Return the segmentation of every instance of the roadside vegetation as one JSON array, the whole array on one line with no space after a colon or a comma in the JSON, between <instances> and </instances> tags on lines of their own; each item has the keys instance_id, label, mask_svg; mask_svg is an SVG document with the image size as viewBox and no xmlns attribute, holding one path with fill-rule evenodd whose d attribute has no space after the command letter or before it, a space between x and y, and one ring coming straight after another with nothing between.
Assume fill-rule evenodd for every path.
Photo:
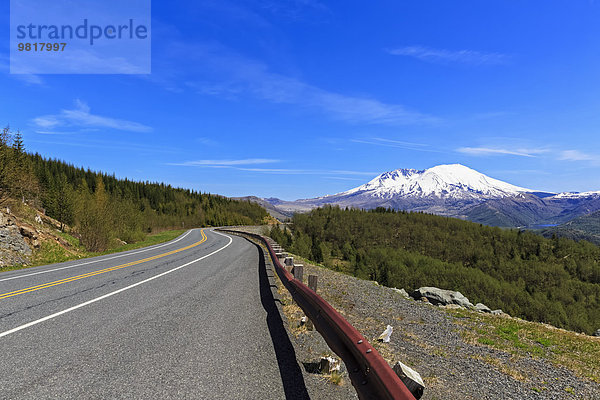
<instances>
[{"instance_id":1,"label":"roadside vegetation","mask_svg":"<svg viewBox=\"0 0 600 400\"><path fill-rule=\"evenodd\" d=\"M289 229L275 226L270 230L270 236L290 251L332 269L365 279L376 281L385 286L410 289L427 286L460 291L474 303L481 302L494 309L501 309L510 314L530 321L543 322L577 332L594 333L600 326L600 248L586 241L578 242L562 238L547 239L533 233L495 228L456 219L420 213L398 212L382 208L370 211L344 210L337 207L325 207L306 214L296 214Z\"/></svg>"},{"instance_id":2,"label":"roadside vegetation","mask_svg":"<svg viewBox=\"0 0 600 400\"><path fill-rule=\"evenodd\" d=\"M163 183L138 182L80 168L58 160L44 158L40 155L26 152L21 134L6 127L0 131L0 207L26 205L32 210L36 210L59 221L61 231L70 233L87 252L97 253L116 249L124 243L142 243L150 233L167 230L211 226L261 224L269 217L262 207L248 201L236 201L220 196L172 187ZM50 244L42 244L42 254L35 260L62 259L61 251Z\"/></svg>"},{"instance_id":3,"label":"roadside vegetation","mask_svg":"<svg viewBox=\"0 0 600 400\"><path fill-rule=\"evenodd\" d=\"M59 233L59 236L70 244L70 247L64 247L57 243L50 241L42 242L40 248L34 249L30 265L16 265L0 267L0 272L25 268L42 265L58 263L91 257L121 252L159 244L173 240L185 232L185 230L170 230L147 235L143 240L133 243L118 246L102 252L94 252L88 251L80 244L78 239L66 233Z\"/></svg>"},{"instance_id":4,"label":"roadside vegetation","mask_svg":"<svg viewBox=\"0 0 600 400\"><path fill-rule=\"evenodd\" d=\"M574 372L579 376L600 384L600 338L594 340L593 338L550 326L506 317L489 315L466 310L447 310L447 312L456 317L461 325L466 326L466 330L462 331L463 338L470 343L482 345L506 352L517 357L537 357L547 359L555 365L563 366ZM541 392L548 389L543 386L538 388ZM554 382L546 382L549 386Z\"/></svg>"}]
</instances>

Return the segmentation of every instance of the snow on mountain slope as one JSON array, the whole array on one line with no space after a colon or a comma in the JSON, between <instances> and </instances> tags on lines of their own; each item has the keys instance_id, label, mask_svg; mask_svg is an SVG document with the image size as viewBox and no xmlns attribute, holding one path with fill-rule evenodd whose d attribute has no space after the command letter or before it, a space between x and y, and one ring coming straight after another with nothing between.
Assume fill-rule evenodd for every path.
<instances>
[{"instance_id":1,"label":"snow on mountain slope","mask_svg":"<svg viewBox=\"0 0 600 400\"><path fill-rule=\"evenodd\" d=\"M484 199L510 197L523 193L532 192L532 190L512 185L487 176L460 164L449 164L436 166L425 170L401 169L384 173L367 183L358 187L333 196L344 196L356 194L368 194L374 197L384 199L409 197L413 198L432 197L462 199L480 198Z\"/></svg>"},{"instance_id":2,"label":"snow on mountain slope","mask_svg":"<svg viewBox=\"0 0 600 400\"><path fill-rule=\"evenodd\" d=\"M600 197L600 191L590 191L586 192L564 192L560 193L555 196L554 197L558 199L574 199L587 198Z\"/></svg>"}]
</instances>

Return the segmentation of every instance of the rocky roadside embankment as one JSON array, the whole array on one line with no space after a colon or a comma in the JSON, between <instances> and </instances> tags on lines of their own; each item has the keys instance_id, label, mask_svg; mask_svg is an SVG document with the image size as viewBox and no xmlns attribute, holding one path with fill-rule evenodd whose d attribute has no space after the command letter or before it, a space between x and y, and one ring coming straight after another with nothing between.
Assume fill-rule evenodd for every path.
<instances>
[{"instance_id":1,"label":"rocky roadside embankment","mask_svg":"<svg viewBox=\"0 0 600 400\"><path fill-rule=\"evenodd\" d=\"M419 372L426 386L422 399L573 399L600 400L600 339L558 329L547 325L532 323L513 318L497 310L493 313L483 305L472 306L465 296L450 291L432 292L433 288L422 288L409 294L429 301L414 300L403 290L380 286L375 282L362 280L318 266L312 265L303 260L305 281L309 274L318 275L318 293L333 306L374 345L391 366L399 360ZM334 355L317 332L307 330L302 321L303 313L292 301L286 289L279 283L278 289L286 326L304 370L311 397L335 399L357 398L342 366L342 381L310 372L323 356ZM394 328L390 343L382 343L377 340L388 324ZM447 296L451 305L436 306L436 296Z\"/></svg>"},{"instance_id":2,"label":"rocky roadside embankment","mask_svg":"<svg viewBox=\"0 0 600 400\"><path fill-rule=\"evenodd\" d=\"M16 223L16 219L9 214L0 213L0 268L2 267L28 263L32 253L31 248L24 238L27 237L22 234L21 229ZM31 233L30 230L23 231L27 233Z\"/></svg>"},{"instance_id":3,"label":"rocky roadside embankment","mask_svg":"<svg viewBox=\"0 0 600 400\"><path fill-rule=\"evenodd\" d=\"M33 209L27 210L33 215L29 218L25 218L15 215L7 208L3 208L0 212L0 268L22 265L30 265L36 249L40 248L44 242L54 243L59 246L65 249L72 249L71 245L56 233L61 224L57 221L47 216L41 214L37 211Z\"/></svg>"},{"instance_id":4,"label":"rocky roadside embankment","mask_svg":"<svg viewBox=\"0 0 600 400\"><path fill-rule=\"evenodd\" d=\"M345 316L349 322L365 335L391 365L398 361L402 361L420 373L424 380L426 387L423 399L447 399L451 398L474 399L600 399L600 384L577 376L564 366L556 365L543 357L509 350L501 351L472 340L469 334L473 326L463 324L463 315L455 315L449 310L435 306L430 302L415 301L402 295L398 291L323 268L304 264L305 274L319 275L319 294ZM394 328L390 343L378 343L377 339L388 324ZM596 346L600 348L600 340L589 337L582 339L596 342ZM481 314L476 311L462 311L469 314ZM507 316L489 316L493 318L511 318Z\"/></svg>"}]
</instances>

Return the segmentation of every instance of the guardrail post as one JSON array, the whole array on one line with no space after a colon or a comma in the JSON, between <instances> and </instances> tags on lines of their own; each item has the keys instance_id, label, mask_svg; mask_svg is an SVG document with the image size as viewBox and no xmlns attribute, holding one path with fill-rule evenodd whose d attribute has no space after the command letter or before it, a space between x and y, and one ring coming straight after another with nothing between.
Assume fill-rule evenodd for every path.
<instances>
[{"instance_id":1,"label":"guardrail post","mask_svg":"<svg viewBox=\"0 0 600 400\"><path fill-rule=\"evenodd\" d=\"M318 276L316 275L309 275L308 278L308 287L314 291L315 293L317 292Z\"/></svg>"},{"instance_id":2,"label":"guardrail post","mask_svg":"<svg viewBox=\"0 0 600 400\"><path fill-rule=\"evenodd\" d=\"M303 264L294 264L293 270L293 274L296 279L301 282L303 282Z\"/></svg>"},{"instance_id":3,"label":"guardrail post","mask_svg":"<svg viewBox=\"0 0 600 400\"><path fill-rule=\"evenodd\" d=\"M317 291L318 276L316 275L309 275L308 278L308 287L316 293ZM314 330L314 325L310 317L307 321L306 325L307 329L311 331Z\"/></svg>"}]
</instances>

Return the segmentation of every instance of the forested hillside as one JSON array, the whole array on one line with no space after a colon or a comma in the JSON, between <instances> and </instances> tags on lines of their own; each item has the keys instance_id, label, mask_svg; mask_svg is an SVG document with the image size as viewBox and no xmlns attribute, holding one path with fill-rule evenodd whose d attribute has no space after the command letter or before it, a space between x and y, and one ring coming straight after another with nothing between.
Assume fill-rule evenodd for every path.
<instances>
[{"instance_id":1,"label":"forested hillside","mask_svg":"<svg viewBox=\"0 0 600 400\"><path fill-rule=\"evenodd\" d=\"M267 214L263 208L247 201L236 201L220 196L176 188L164 184L145 182L136 182L76 167L62 161L46 159L38 154L30 154L25 151L22 138L18 132L12 133L8 127L0 131L0 205L16 199L45 210L46 214L73 228L88 250L99 251L109 247L112 239L118 238L127 242L137 241L150 231L172 228L254 224L262 223Z\"/></svg>"},{"instance_id":2,"label":"forested hillside","mask_svg":"<svg viewBox=\"0 0 600 400\"><path fill-rule=\"evenodd\" d=\"M600 327L600 248L588 242L577 242L562 238L547 239L532 233L485 226L457 219L418 213L397 212L385 209L365 211L326 207L304 214L295 214L290 232L275 227L271 233L273 238L300 255L330 267L362 278L374 280L386 286L410 289L426 286L431 286L460 291L474 302L482 302L493 308L500 308L512 315L590 334Z\"/></svg>"},{"instance_id":3,"label":"forested hillside","mask_svg":"<svg viewBox=\"0 0 600 400\"><path fill-rule=\"evenodd\" d=\"M557 226L548 228L541 231L541 234L546 237L558 236L576 240L586 240L595 244L600 245L600 210L592 213L579 217Z\"/></svg>"}]
</instances>

